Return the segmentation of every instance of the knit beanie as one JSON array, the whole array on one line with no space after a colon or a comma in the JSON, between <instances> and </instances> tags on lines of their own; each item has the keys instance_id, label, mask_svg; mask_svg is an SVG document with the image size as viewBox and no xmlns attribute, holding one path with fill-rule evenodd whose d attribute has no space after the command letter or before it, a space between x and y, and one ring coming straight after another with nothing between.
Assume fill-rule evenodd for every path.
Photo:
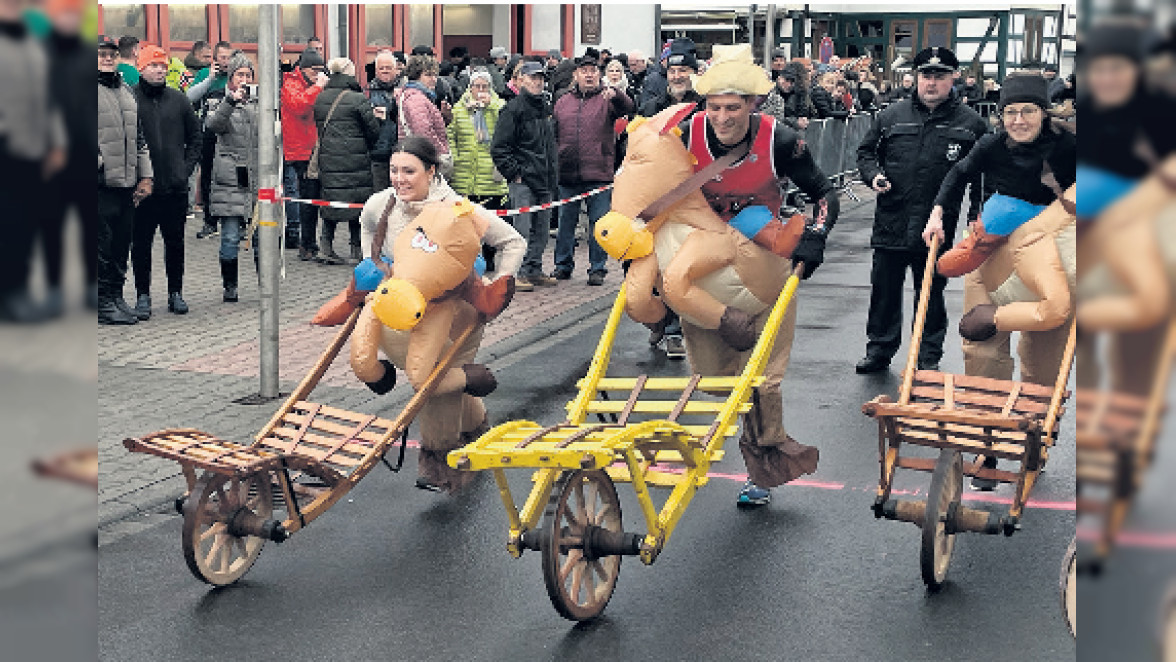
<instances>
[{"instance_id":1,"label":"knit beanie","mask_svg":"<svg viewBox=\"0 0 1176 662\"><path fill-rule=\"evenodd\" d=\"M1017 72L1007 76L1000 91L999 104L1002 108L1010 104L1019 103L1033 103L1044 109L1048 109L1050 105L1048 95L1048 83L1044 77L1038 74L1024 73Z\"/></svg>"}]
</instances>

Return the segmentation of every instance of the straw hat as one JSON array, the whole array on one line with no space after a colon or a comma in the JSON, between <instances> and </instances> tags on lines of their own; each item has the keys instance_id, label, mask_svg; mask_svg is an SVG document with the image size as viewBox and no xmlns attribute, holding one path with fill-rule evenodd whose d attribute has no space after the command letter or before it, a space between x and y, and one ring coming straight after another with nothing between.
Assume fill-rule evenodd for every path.
<instances>
[{"instance_id":1,"label":"straw hat","mask_svg":"<svg viewBox=\"0 0 1176 662\"><path fill-rule=\"evenodd\" d=\"M694 77L694 88L697 93L704 96L723 94L756 95L766 95L772 90L773 84L764 70L754 63L750 44L738 44L736 45L714 45L711 64L704 74Z\"/></svg>"}]
</instances>

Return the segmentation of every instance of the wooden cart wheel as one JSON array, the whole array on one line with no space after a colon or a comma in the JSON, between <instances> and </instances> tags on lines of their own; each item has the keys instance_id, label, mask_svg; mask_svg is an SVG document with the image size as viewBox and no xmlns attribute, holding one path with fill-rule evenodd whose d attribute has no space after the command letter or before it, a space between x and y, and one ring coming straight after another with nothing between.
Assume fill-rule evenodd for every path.
<instances>
[{"instance_id":1,"label":"wooden cart wheel","mask_svg":"<svg viewBox=\"0 0 1176 662\"><path fill-rule=\"evenodd\" d=\"M274 511L270 475L267 471L243 479L231 478L208 472L197 482L184 504L182 542L184 557L190 570L197 578L214 585L221 586L233 583L246 573L260 554L266 539L254 536L236 536L229 532L229 524L243 507L262 519L269 519Z\"/></svg>"},{"instance_id":2,"label":"wooden cart wheel","mask_svg":"<svg viewBox=\"0 0 1176 662\"><path fill-rule=\"evenodd\" d=\"M946 532L946 520L953 503L958 506L961 499L963 479L963 464L960 452L944 449L941 453L936 465L928 493L922 528L921 569L924 582L931 590L938 590L944 583L954 549L955 534Z\"/></svg>"},{"instance_id":3,"label":"wooden cart wheel","mask_svg":"<svg viewBox=\"0 0 1176 662\"><path fill-rule=\"evenodd\" d=\"M1074 537L1069 544L1063 559L1059 581L1060 585L1061 599L1063 613L1067 627L1072 636L1076 637L1077 599L1077 556L1076 537Z\"/></svg>"},{"instance_id":4,"label":"wooden cart wheel","mask_svg":"<svg viewBox=\"0 0 1176 662\"><path fill-rule=\"evenodd\" d=\"M1158 636L1159 659L1163 662L1176 662L1176 584L1171 584L1168 589L1160 609Z\"/></svg>"},{"instance_id":5,"label":"wooden cart wheel","mask_svg":"<svg viewBox=\"0 0 1176 662\"><path fill-rule=\"evenodd\" d=\"M621 557L616 555L597 557L585 552L584 543L586 532L595 527L618 533L622 531L621 506L613 482L604 471L576 471L564 473L554 486L545 512L541 537L542 570L547 591L554 607L565 618L577 621L592 619L602 612L612 596L619 572Z\"/></svg>"}]
</instances>

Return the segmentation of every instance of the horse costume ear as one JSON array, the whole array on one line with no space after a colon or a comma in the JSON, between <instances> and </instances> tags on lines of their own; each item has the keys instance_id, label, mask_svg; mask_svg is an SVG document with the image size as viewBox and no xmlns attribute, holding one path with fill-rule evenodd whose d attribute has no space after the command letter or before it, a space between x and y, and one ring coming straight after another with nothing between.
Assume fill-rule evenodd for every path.
<instances>
[{"instance_id":1,"label":"horse costume ear","mask_svg":"<svg viewBox=\"0 0 1176 662\"><path fill-rule=\"evenodd\" d=\"M472 203L468 199L463 197L454 203L454 212L456 217L462 217L474 213L475 209Z\"/></svg>"},{"instance_id":2,"label":"horse costume ear","mask_svg":"<svg viewBox=\"0 0 1176 662\"><path fill-rule=\"evenodd\" d=\"M668 118L660 134L664 135L678 128L676 135L680 136L681 132L677 125L691 114L695 106L693 103L683 103L675 107L673 114Z\"/></svg>"}]
</instances>

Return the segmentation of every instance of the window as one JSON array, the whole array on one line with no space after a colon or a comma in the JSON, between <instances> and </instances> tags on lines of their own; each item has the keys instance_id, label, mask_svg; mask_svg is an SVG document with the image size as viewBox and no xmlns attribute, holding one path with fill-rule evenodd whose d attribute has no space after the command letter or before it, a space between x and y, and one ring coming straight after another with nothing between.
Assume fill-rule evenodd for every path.
<instances>
[{"instance_id":1,"label":"window","mask_svg":"<svg viewBox=\"0 0 1176 662\"><path fill-rule=\"evenodd\" d=\"M228 41L235 43L247 43L254 44L258 42L259 38L258 28L259 22L257 5L243 5L233 4L228 6Z\"/></svg>"},{"instance_id":2,"label":"window","mask_svg":"<svg viewBox=\"0 0 1176 662\"><path fill-rule=\"evenodd\" d=\"M903 56L909 59L913 58L914 53L916 25L915 21L910 21L905 20L892 22L892 42L896 56Z\"/></svg>"},{"instance_id":3,"label":"window","mask_svg":"<svg viewBox=\"0 0 1176 662\"><path fill-rule=\"evenodd\" d=\"M872 20L868 21L857 21L857 30L860 37L865 38L882 38L884 35L882 20Z\"/></svg>"},{"instance_id":4,"label":"window","mask_svg":"<svg viewBox=\"0 0 1176 662\"><path fill-rule=\"evenodd\" d=\"M283 4L280 8L282 28L282 43L305 44L311 36L315 36L315 5Z\"/></svg>"},{"instance_id":5,"label":"window","mask_svg":"<svg viewBox=\"0 0 1176 662\"><path fill-rule=\"evenodd\" d=\"M394 21L393 5L362 5L361 10L365 12L365 42L367 46L386 47L393 47Z\"/></svg>"},{"instance_id":6,"label":"window","mask_svg":"<svg viewBox=\"0 0 1176 662\"><path fill-rule=\"evenodd\" d=\"M531 11L531 50L545 52L551 49L562 49L563 6L555 4L534 4Z\"/></svg>"},{"instance_id":7,"label":"window","mask_svg":"<svg viewBox=\"0 0 1176 662\"><path fill-rule=\"evenodd\" d=\"M208 40L209 35L207 7L203 5L169 5L167 9L169 24L169 40L174 41L193 41Z\"/></svg>"},{"instance_id":8,"label":"window","mask_svg":"<svg viewBox=\"0 0 1176 662\"><path fill-rule=\"evenodd\" d=\"M952 25L951 20L947 19L929 19L924 22L924 48L932 47L951 48Z\"/></svg>"},{"instance_id":9,"label":"window","mask_svg":"<svg viewBox=\"0 0 1176 662\"><path fill-rule=\"evenodd\" d=\"M434 5L409 5L409 25L412 45L406 45L405 52L410 52L412 48L419 45L434 46Z\"/></svg>"},{"instance_id":10,"label":"window","mask_svg":"<svg viewBox=\"0 0 1176 662\"><path fill-rule=\"evenodd\" d=\"M135 36L142 41L146 40L146 15L143 5L116 5L114 6L103 6L103 21L105 34L117 40L120 36Z\"/></svg>"},{"instance_id":11,"label":"window","mask_svg":"<svg viewBox=\"0 0 1176 662\"><path fill-rule=\"evenodd\" d=\"M1042 48L1044 20L1042 16L1026 16L1024 20L1024 48L1021 59L1021 66L1039 66L1042 62Z\"/></svg>"}]
</instances>

